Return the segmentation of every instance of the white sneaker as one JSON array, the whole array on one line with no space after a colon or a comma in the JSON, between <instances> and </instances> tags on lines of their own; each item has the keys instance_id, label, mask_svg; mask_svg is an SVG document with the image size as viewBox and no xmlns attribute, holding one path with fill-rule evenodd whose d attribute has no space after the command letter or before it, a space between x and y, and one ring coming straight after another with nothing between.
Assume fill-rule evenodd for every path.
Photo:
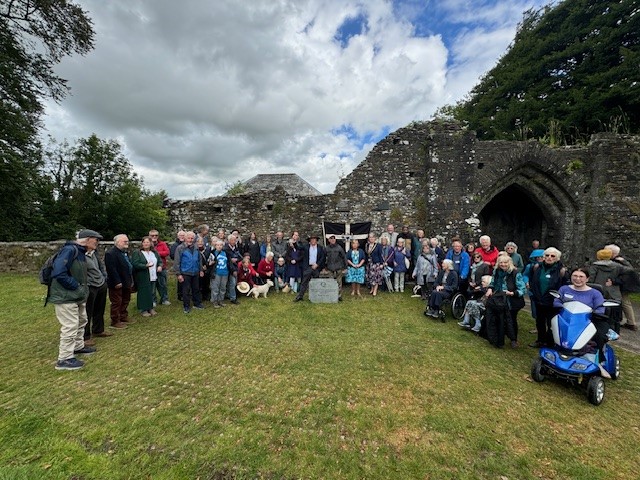
<instances>
[{"instance_id":1,"label":"white sneaker","mask_svg":"<svg viewBox=\"0 0 640 480\"><path fill-rule=\"evenodd\" d=\"M162 305L169 306L167 305L171 305L171 302L167 300L166 300L162 302Z\"/></svg>"}]
</instances>

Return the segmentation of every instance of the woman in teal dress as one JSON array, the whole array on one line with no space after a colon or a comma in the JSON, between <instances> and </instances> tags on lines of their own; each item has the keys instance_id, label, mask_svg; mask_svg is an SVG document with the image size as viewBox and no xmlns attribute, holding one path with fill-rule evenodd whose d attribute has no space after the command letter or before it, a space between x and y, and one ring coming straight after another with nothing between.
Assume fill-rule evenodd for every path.
<instances>
[{"instance_id":1,"label":"woman in teal dress","mask_svg":"<svg viewBox=\"0 0 640 480\"><path fill-rule=\"evenodd\" d=\"M358 240L354 239L351 242L351 247L347 254L347 270L346 281L351 283L351 295L361 296L360 291L360 285L365 283L365 255L363 250L359 246Z\"/></svg>"}]
</instances>

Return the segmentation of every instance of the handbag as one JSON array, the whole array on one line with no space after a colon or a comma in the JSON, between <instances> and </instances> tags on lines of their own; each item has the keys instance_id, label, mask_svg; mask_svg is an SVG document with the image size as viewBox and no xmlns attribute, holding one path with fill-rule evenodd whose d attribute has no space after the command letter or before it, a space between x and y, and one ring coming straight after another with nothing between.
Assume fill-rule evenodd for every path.
<instances>
[{"instance_id":1,"label":"handbag","mask_svg":"<svg viewBox=\"0 0 640 480\"><path fill-rule=\"evenodd\" d=\"M503 291L493 293L488 299L486 305L487 309L500 310L508 310L508 303L506 293Z\"/></svg>"},{"instance_id":2,"label":"handbag","mask_svg":"<svg viewBox=\"0 0 640 480\"><path fill-rule=\"evenodd\" d=\"M510 310L519 310L525 307L525 301L523 297L518 297L514 296L508 299L509 307Z\"/></svg>"},{"instance_id":3,"label":"handbag","mask_svg":"<svg viewBox=\"0 0 640 480\"><path fill-rule=\"evenodd\" d=\"M384 270L384 277L390 277L393 272L393 268L391 266L387 265L385 265Z\"/></svg>"}]
</instances>

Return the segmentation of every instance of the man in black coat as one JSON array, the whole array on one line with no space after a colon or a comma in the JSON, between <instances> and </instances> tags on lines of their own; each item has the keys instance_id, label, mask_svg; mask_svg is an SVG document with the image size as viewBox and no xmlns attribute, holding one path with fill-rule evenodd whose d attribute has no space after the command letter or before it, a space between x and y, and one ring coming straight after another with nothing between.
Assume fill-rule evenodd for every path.
<instances>
[{"instance_id":1,"label":"man in black coat","mask_svg":"<svg viewBox=\"0 0 640 480\"><path fill-rule=\"evenodd\" d=\"M127 328L127 323L130 323L127 310L131 297L133 284L132 269L132 265L128 255L129 239L125 234L119 234L114 239L114 246L105 253L105 265L107 272L107 282L110 302L111 302L110 314L111 318L111 328L120 329Z\"/></svg>"},{"instance_id":2,"label":"man in black coat","mask_svg":"<svg viewBox=\"0 0 640 480\"><path fill-rule=\"evenodd\" d=\"M300 289L294 300L295 302L303 300L304 294L308 288L310 280L313 278L317 278L320 276L320 272L325 268L326 262L326 253L324 247L318 244L319 236L311 236L307 239L309 243L303 247L301 251L302 255L302 264L303 274Z\"/></svg>"}]
</instances>

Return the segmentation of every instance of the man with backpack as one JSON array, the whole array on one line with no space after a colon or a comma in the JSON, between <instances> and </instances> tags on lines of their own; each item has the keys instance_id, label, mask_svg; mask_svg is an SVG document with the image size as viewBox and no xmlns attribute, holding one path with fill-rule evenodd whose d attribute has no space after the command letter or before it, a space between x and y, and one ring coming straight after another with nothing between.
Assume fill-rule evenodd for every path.
<instances>
[{"instance_id":1,"label":"man with backpack","mask_svg":"<svg viewBox=\"0 0 640 480\"><path fill-rule=\"evenodd\" d=\"M84 345L84 329L87 322L86 303L89 292L87 277L87 267L85 253L89 250L96 250L98 241L104 238L97 232L85 229L79 232L75 241L68 241L62 248L55 258L51 275L52 279L47 300L54 304L57 318L61 325L58 360L54 369L59 370L76 370L84 367L84 362L75 358L79 354L91 354L97 350L93 347Z\"/></svg>"}]
</instances>

